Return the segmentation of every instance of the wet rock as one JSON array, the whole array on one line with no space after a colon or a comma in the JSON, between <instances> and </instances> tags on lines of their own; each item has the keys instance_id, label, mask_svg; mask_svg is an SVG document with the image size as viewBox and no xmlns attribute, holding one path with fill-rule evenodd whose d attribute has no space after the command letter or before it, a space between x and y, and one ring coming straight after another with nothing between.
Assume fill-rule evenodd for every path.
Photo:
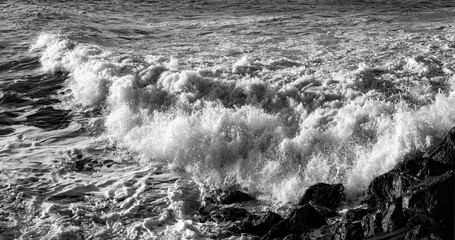
<instances>
[{"instance_id":1,"label":"wet rock","mask_svg":"<svg viewBox=\"0 0 455 240\"><path fill-rule=\"evenodd\" d=\"M332 225L329 224L317 229L315 229L300 236L301 238L298 239L305 240L333 240L335 237L336 224L332 224Z\"/></svg>"},{"instance_id":2,"label":"wet rock","mask_svg":"<svg viewBox=\"0 0 455 240\"><path fill-rule=\"evenodd\" d=\"M393 170L377 177L370 183L364 203L368 205L368 213L361 221L364 236L368 239L446 239L453 239L454 233L454 215L455 189L454 185L455 151L455 128L453 128L442 142L425 153L415 152L406 156L402 163L398 164ZM336 231L336 239L357 239L355 221L356 217L350 218L347 213L345 218ZM354 232L353 236L348 236L349 231Z\"/></svg>"},{"instance_id":3,"label":"wet rock","mask_svg":"<svg viewBox=\"0 0 455 240\"><path fill-rule=\"evenodd\" d=\"M308 203L328 208L334 208L338 207L345 197L343 184L335 184L317 183L307 189L300 201L300 206Z\"/></svg>"},{"instance_id":4,"label":"wet rock","mask_svg":"<svg viewBox=\"0 0 455 240\"><path fill-rule=\"evenodd\" d=\"M418 174L418 177L425 179L432 176L437 176L443 174L452 168L446 164L444 164L429 158L424 158L423 163L423 165L420 170Z\"/></svg>"},{"instance_id":5,"label":"wet rock","mask_svg":"<svg viewBox=\"0 0 455 240\"><path fill-rule=\"evenodd\" d=\"M334 217L338 215L338 212L336 208L329 208L317 205L311 205L325 218L329 218Z\"/></svg>"},{"instance_id":6,"label":"wet rock","mask_svg":"<svg viewBox=\"0 0 455 240\"><path fill-rule=\"evenodd\" d=\"M280 216L280 215L270 211L259 217L260 218L254 221L249 224L245 224L244 223L242 232L248 233L262 237L264 235L275 225L284 219Z\"/></svg>"},{"instance_id":7,"label":"wet rock","mask_svg":"<svg viewBox=\"0 0 455 240\"><path fill-rule=\"evenodd\" d=\"M298 235L294 234L289 234L291 235L287 235L283 240L301 240L301 239Z\"/></svg>"},{"instance_id":8,"label":"wet rock","mask_svg":"<svg viewBox=\"0 0 455 240\"><path fill-rule=\"evenodd\" d=\"M367 196L363 202L367 203L370 209L385 208L387 203L391 202L395 199L399 197L404 195L409 186L416 181L412 177L405 173L400 172L397 170L392 170L373 179L368 188L367 192Z\"/></svg>"},{"instance_id":9,"label":"wet rock","mask_svg":"<svg viewBox=\"0 0 455 240\"><path fill-rule=\"evenodd\" d=\"M417 213L424 214L433 219L444 229L452 233L453 236L454 216L454 171L452 170L439 176L429 178L420 182L412 187L408 193L403 198L403 208L409 211L412 216L412 212Z\"/></svg>"},{"instance_id":10,"label":"wet rock","mask_svg":"<svg viewBox=\"0 0 455 240\"><path fill-rule=\"evenodd\" d=\"M433 160L440 163L448 165L451 169L455 169L455 128L452 128L443 140L443 141L426 152L423 156L423 157L432 159Z\"/></svg>"},{"instance_id":11,"label":"wet rock","mask_svg":"<svg viewBox=\"0 0 455 240\"><path fill-rule=\"evenodd\" d=\"M389 205L388 209L386 210L381 222L382 226L382 230L385 232L391 232L399 229L404 226L405 226L406 222L407 222L403 214L402 205L402 197L396 199L393 203Z\"/></svg>"},{"instance_id":12,"label":"wet rock","mask_svg":"<svg viewBox=\"0 0 455 240\"><path fill-rule=\"evenodd\" d=\"M341 221L336 228L335 233L335 239L339 240L350 239L363 239L364 235L362 225L362 218L368 213L368 209L362 208L357 208L355 209L351 209L346 212Z\"/></svg>"},{"instance_id":13,"label":"wet rock","mask_svg":"<svg viewBox=\"0 0 455 240\"><path fill-rule=\"evenodd\" d=\"M362 218L362 227L364 231L364 235L365 237L369 237L377 234L383 232L382 227L382 213L381 211L377 211L377 212L369 214L368 214Z\"/></svg>"},{"instance_id":14,"label":"wet rock","mask_svg":"<svg viewBox=\"0 0 455 240\"><path fill-rule=\"evenodd\" d=\"M287 219L281 221L272 227L268 233L262 237L263 240L279 238L283 238L291 234L301 234L310 229L317 228L327 224L324 218L310 205L306 204L294 210Z\"/></svg>"},{"instance_id":15,"label":"wet rock","mask_svg":"<svg viewBox=\"0 0 455 240\"><path fill-rule=\"evenodd\" d=\"M368 209L362 208L358 208L354 209L351 209L347 211L343 219L345 221L349 223L352 222L362 220L363 217L368 213Z\"/></svg>"},{"instance_id":16,"label":"wet rock","mask_svg":"<svg viewBox=\"0 0 455 240\"><path fill-rule=\"evenodd\" d=\"M216 210L211 213L211 219L216 220L214 221L219 222L234 221L243 220L252 215L248 211L242 208L238 208L231 207L227 208L223 208Z\"/></svg>"},{"instance_id":17,"label":"wet rock","mask_svg":"<svg viewBox=\"0 0 455 240\"><path fill-rule=\"evenodd\" d=\"M375 236L367 238L365 239L372 240L404 240L407 234L411 229L410 227L406 226L392 232L388 233L380 233L375 235Z\"/></svg>"},{"instance_id":18,"label":"wet rock","mask_svg":"<svg viewBox=\"0 0 455 240\"><path fill-rule=\"evenodd\" d=\"M242 235L241 238L238 239L247 240L260 240L260 237L252 235L253 236L246 236Z\"/></svg>"},{"instance_id":19,"label":"wet rock","mask_svg":"<svg viewBox=\"0 0 455 240\"><path fill-rule=\"evenodd\" d=\"M424 153L418 152L406 156L402 162L395 167L396 170L407 173L411 176L418 178L423 179L433 176L441 175L451 169L449 165L436 161L430 158L424 157Z\"/></svg>"},{"instance_id":20,"label":"wet rock","mask_svg":"<svg viewBox=\"0 0 455 240\"><path fill-rule=\"evenodd\" d=\"M394 169L401 172L405 172L412 176L418 176L420 170L424 167L425 163L425 158L423 158L423 156L424 152L418 151L406 155L403 160L399 163L397 165Z\"/></svg>"},{"instance_id":21,"label":"wet rock","mask_svg":"<svg viewBox=\"0 0 455 240\"><path fill-rule=\"evenodd\" d=\"M220 196L220 203L223 204L230 204L248 201L255 200L255 198L244 192L236 190L232 190L232 191L225 192L224 194Z\"/></svg>"},{"instance_id":22,"label":"wet rock","mask_svg":"<svg viewBox=\"0 0 455 240\"><path fill-rule=\"evenodd\" d=\"M335 240L360 240L364 238L364 233L361 222L362 221L348 222L344 220L338 227L336 230L335 235Z\"/></svg>"},{"instance_id":23,"label":"wet rock","mask_svg":"<svg viewBox=\"0 0 455 240\"><path fill-rule=\"evenodd\" d=\"M450 237L450 236L430 227L422 225L417 225L419 226L416 226L407 233L405 237L405 240L444 240L454 239Z\"/></svg>"},{"instance_id":24,"label":"wet rock","mask_svg":"<svg viewBox=\"0 0 455 240\"><path fill-rule=\"evenodd\" d=\"M418 213L407 210L405 210L404 213L404 215L406 218L413 226L422 225L436 229L440 227L439 223L437 221L423 213Z\"/></svg>"}]
</instances>

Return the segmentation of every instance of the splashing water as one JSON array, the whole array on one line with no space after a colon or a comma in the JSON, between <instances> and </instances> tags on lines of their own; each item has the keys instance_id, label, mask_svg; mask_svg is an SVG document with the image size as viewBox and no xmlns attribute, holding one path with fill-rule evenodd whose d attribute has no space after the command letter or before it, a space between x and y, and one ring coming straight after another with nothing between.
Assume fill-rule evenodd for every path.
<instances>
[{"instance_id":1,"label":"splashing water","mask_svg":"<svg viewBox=\"0 0 455 240\"><path fill-rule=\"evenodd\" d=\"M169 14L171 7L162 3L134 3L122 5L79 3L62 7L51 2L34 6L23 3L8 3L5 8L14 9L18 16L8 14L11 24L1 31L17 28L23 42L17 43L8 36L5 60L0 60L2 113L0 122L6 126L0 129L2 175L2 204L16 210L6 210L0 224L13 238L82 239L87 236L96 239L112 238L195 239L216 237L220 224L199 222L194 216L205 194L214 189L237 187L252 193L260 199L259 208L277 208L297 202L307 187L318 182L343 183L348 194L353 197L362 192L373 178L393 168L406 154L426 149L437 142L455 123L455 47L455 30L452 26L454 6L432 3L437 11L404 2L373 7L358 3L336 5L337 12L315 3L287 2L276 6L269 2L244 8L234 2L216 3L209 1L201 14L198 3L184 7L180 2L174 5L177 15ZM25 218L14 215L13 211L23 211ZM30 15L33 10L45 15Z\"/></svg>"}]
</instances>

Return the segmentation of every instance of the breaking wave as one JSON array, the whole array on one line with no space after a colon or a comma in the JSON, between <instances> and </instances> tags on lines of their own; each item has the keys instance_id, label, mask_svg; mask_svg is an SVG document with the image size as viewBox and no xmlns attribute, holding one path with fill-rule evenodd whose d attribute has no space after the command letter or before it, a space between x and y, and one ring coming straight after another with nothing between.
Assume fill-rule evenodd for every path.
<instances>
[{"instance_id":1,"label":"breaking wave","mask_svg":"<svg viewBox=\"0 0 455 240\"><path fill-rule=\"evenodd\" d=\"M355 70L332 71L330 79L308 72L305 63L285 58L271 59L246 55L232 62L227 61L200 67L179 64L179 59L120 52L94 45L77 43L57 34L43 33L34 42L30 51L41 51L42 70L49 73L67 72L69 76L67 83L68 96L75 108L102 108L103 133L117 144L128 150L140 153L145 161L162 164L173 170L190 173L195 181L205 186L220 188L237 184L259 193L273 202L295 202L308 186L317 182L344 183L349 193L358 193L375 177L391 169L408 153L425 149L438 141L443 134L455 124L455 75L436 59L426 56L410 56L372 68L360 62Z\"/></svg>"}]
</instances>

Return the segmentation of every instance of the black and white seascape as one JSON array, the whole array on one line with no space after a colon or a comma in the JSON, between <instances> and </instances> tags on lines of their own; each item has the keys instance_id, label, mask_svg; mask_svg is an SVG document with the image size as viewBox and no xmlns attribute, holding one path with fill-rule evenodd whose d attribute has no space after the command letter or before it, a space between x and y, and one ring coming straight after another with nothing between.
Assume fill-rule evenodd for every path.
<instances>
[{"instance_id":1,"label":"black and white seascape","mask_svg":"<svg viewBox=\"0 0 455 240\"><path fill-rule=\"evenodd\" d=\"M310 0L126 0L122 1L92 0L71 1L31 0L1 0L0 5L0 240L15 239L161 239L287 239L350 240L365 239L453 239L454 219L455 125L455 2L451 0L322 1Z\"/></svg>"}]
</instances>

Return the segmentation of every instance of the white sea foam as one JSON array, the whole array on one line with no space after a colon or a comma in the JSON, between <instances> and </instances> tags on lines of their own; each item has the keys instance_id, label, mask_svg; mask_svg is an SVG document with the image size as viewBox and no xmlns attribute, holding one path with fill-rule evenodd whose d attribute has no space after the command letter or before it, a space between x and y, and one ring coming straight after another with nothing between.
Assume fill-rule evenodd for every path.
<instances>
[{"instance_id":1,"label":"white sea foam","mask_svg":"<svg viewBox=\"0 0 455 240\"><path fill-rule=\"evenodd\" d=\"M375 77L387 71L403 71L412 76L426 77L439 71L434 60L419 57L403 59L404 65L403 70L393 70L394 67L374 68L362 63L354 71L334 72L331 79L322 79L317 75L308 75L298 63L283 59L263 61L246 56L233 63L230 71L228 66L214 66L212 71L182 68L176 59L167 59L159 57L133 57L117 54L92 46L78 45L55 35L44 34L33 44L33 49L45 48L41 60L45 71L67 71L72 76L69 85L76 103L86 106L104 105L106 134L115 142L142 155L151 161L163 162L173 170L183 170L192 174L196 182L216 187L237 184L259 191L277 202L296 201L306 187L317 182L344 183L348 192L357 192L364 188L374 177L393 168L406 153L427 148L455 124L453 77L447 82L449 91L439 92L431 89L429 83L410 85L403 79ZM401 99L403 90L408 90L419 104ZM179 208L173 191L171 198L175 200L174 209ZM288 73L280 82L276 79Z\"/></svg>"}]
</instances>

